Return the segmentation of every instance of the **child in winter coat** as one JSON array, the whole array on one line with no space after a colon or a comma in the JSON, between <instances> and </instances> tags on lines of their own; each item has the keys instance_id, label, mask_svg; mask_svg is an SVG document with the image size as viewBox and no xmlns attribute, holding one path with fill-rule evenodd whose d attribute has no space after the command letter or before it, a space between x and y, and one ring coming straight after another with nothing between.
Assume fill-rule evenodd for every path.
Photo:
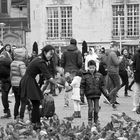
<instances>
[{"instance_id":1,"label":"child in winter coat","mask_svg":"<svg viewBox=\"0 0 140 140\"><path fill-rule=\"evenodd\" d=\"M101 94L101 93L105 93L106 91L104 85L104 81L103 77L100 73L96 72L96 64L94 60L90 60L88 63L88 71L84 73L83 74L80 86L80 90L81 90L80 92L81 100L83 100L83 96L85 95L87 99L88 105L88 121L89 125L92 125L92 121L93 121L95 122L93 123L98 123L98 119L99 105L99 101ZM93 115L93 109L94 111L94 116ZM94 120L92 119L94 118Z\"/></svg>"},{"instance_id":2,"label":"child in winter coat","mask_svg":"<svg viewBox=\"0 0 140 140\"><path fill-rule=\"evenodd\" d=\"M80 85L81 81L82 73L78 71L76 72L77 71L73 71L72 74L74 77L71 84L69 85L72 86L73 90L72 91L72 95L71 99L73 100L74 108L74 112L73 117L76 118L81 118L81 114L80 103L81 99L80 101Z\"/></svg>"},{"instance_id":3,"label":"child in winter coat","mask_svg":"<svg viewBox=\"0 0 140 140\"><path fill-rule=\"evenodd\" d=\"M26 70L26 66L24 62L26 58L26 54L24 54L22 49L21 48L17 48L16 50L15 48L14 55L14 60L11 64L11 74L10 72L11 81L12 89L14 93L15 99L14 114L14 119L18 119L16 118L19 117L20 114L20 118L23 119L24 115L25 108L26 104L24 105L25 106L21 105L21 110L19 115L19 113L20 99L19 86L21 79L24 75Z\"/></svg>"},{"instance_id":4,"label":"child in winter coat","mask_svg":"<svg viewBox=\"0 0 140 140\"><path fill-rule=\"evenodd\" d=\"M64 102L64 107L69 107L70 95L71 95L72 87L70 85L72 81L72 77L70 73L66 73L65 76L65 89L64 98L65 104Z\"/></svg>"}]
</instances>

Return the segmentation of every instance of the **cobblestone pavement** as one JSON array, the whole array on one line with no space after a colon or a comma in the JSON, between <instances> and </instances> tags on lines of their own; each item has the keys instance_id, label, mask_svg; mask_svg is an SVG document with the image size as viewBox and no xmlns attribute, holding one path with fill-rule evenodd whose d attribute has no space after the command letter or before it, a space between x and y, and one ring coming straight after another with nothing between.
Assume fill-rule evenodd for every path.
<instances>
[{"instance_id":1,"label":"cobblestone pavement","mask_svg":"<svg viewBox=\"0 0 140 140\"><path fill-rule=\"evenodd\" d=\"M100 102L101 109L99 113L99 120L101 124L101 126L104 126L108 122L110 121L110 117L112 113L123 112L124 112L128 115L134 119L139 120L140 120L140 115L135 114L137 113L132 112L132 100L133 92L130 92L129 90L129 95L131 95L131 97L124 97L123 92L125 90L121 89L119 92L119 98L117 98L117 101L121 104L116 106L118 106L117 111L113 111L112 107L110 105L103 103L104 99L102 95ZM70 107L64 107L64 94L62 93L58 96L54 97L55 101L56 110L56 114L58 115L61 120L66 116L71 116L73 113L73 104L71 100L70 103ZM74 119L73 124L74 125L79 125L83 123L81 122L85 122L86 125L87 123L87 113L88 109L87 105L83 105L85 106L81 106L81 112L82 118L80 119ZM11 104L10 102L10 107L12 115L12 118L10 119L0 119L0 125L3 126L4 126L9 122L13 120L13 113L14 101L14 97L9 97L9 100L13 102ZM3 115L3 107L0 101L0 115ZM26 112L25 119L25 120L28 119L28 116ZM134 91L134 86L133 89Z\"/></svg>"}]
</instances>

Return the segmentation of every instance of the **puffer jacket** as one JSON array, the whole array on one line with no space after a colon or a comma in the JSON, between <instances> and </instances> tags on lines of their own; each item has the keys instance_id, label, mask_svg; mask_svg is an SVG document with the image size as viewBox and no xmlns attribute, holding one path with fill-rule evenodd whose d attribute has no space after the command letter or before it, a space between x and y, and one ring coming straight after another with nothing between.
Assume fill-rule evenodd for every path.
<instances>
[{"instance_id":1,"label":"puffer jacket","mask_svg":"<svg viewBox=\"0 0 140 140\"><path fill-rule=\"evenodd\" d=\"M89 72L83 73L83 75L80 86L80 91L81 89L80 94L81 96L85 95L86 97L90 99L91 98L100 98L102 92L105 92L104 82L102 74L101 74L97 72L96 72L93 74L92 74L88 71Z\"/></svg>"},{"instance_id":2,"label":"puffer jacket","mask_svg":"<svg viewBox=\"0 0 140 140\"><path fill-rule=\"evenodd\" d=\"M18 48L14 50L14 60L11 64L11 71L10 75L11 79L11 85L14 86L19 86L21 78L24 76L26 70L26 66L24 62L26 58L27 52L26 54L26 49L24 48Z\"/></svg>"},{"instance_id":3,"label":"puffer jacket","mask_svg":"<svg viewBox=\"0 0 140 140\"><path fill-rule=\"evenodd\" d=\"M16 60L12 62L11 65L11 71L10 75L11 79L11 85L14 86L19 86L20 81L23 76L24 76L26 69L25 63L22 61L21 61Z\"/></svg>"}]
</instances>

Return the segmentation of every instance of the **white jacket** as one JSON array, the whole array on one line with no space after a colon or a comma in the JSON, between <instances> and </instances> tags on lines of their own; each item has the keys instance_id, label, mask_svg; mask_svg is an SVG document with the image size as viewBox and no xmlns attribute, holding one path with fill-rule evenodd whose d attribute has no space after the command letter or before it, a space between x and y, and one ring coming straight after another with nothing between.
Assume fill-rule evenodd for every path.
<instances>
[{"instance_id":1,"label":"white jacket","mask_svg":"<svg viewBox=\"0 0 140 140\"><path fill-rule=\"evenodd\" d=\"M80 101L80 89L81 77L79 76L75 76L73 79L72 83L70 84L73 88L72 95L71 99Z\"/></svg>"}]
</instances>

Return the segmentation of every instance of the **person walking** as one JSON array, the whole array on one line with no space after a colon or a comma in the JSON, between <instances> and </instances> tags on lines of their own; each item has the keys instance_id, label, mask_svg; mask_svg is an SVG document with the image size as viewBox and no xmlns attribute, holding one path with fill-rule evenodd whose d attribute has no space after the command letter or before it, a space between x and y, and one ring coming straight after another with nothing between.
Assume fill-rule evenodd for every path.
<instances>
[{"instance_id":1,"label":"person walking","mask_svg":"<svg viewBox=\"0 0 140 140\"><path fill-rule=\"evenodd\" d=\"M134 53L133 61L133 65L132 63L134 75L135 87L134 91L133 104L134 107L132 111L136 111L139 105L140 101L139 97L140 99L140 45L139 45L137 50L135 54Z\"/></svg>"},{"instance_id":2,"label":"person walking","mask_svg":"<svg viewBox=\"0 0 140 140\"><path fill-rule=\"evenodd\" d=\"M52 57L54 52L54 48L50 45L46 45L42 50L41 56L36 58L30 62L30 64L28 66L25 74L21 80L20 84L20 88L19 88L21 98L30 100L32 104L31 122L33 123L34 129L35 130L39 129L41 128L40 119L39 107L41 102L44 97L38 84L37 83L36 79L35 79L37 75L43 73L44 76L47 81L54 83L57 87L58 85L52 77L48 68L48 66Z\"/></svg>"},{"instance_id":3,"label":"person walking","mask_svg":"<svg viewBox=\"0 0 140 140\"><path fill-rule=\"evenodd\" d=\"M119 65L121 62L122 58L119 58L117 55L118 47L118 43L116 42L115 41L113 45L112 43L111 50L112 51L108 54L107 59L107 64L108 76L111 81L112 85L113 83L113 88L110 92L109 94L110 102L111 103L113 108L116 109L116 105L114 104L117 104L116 100L116 96L118 91L120 88L120 84L119 69Z\"/></svg>"},{"instance_id":4,"label":"person walking","mask_svg":"<svg viewBox=\"0 0 140 140\"><path fill-rule=\"evenodd\" d=\"M119 74L122 81L121 88L124 86L125 86L125 90L124 95L126 97L130 97L130 95L128 95L128 87L129 83L128 72L127 71L129 66L128 55L128 50L125 48L121 50L123 51L121 52L122 56L123 57L121 62L119 66Z\"/></svg>"},{"instance_id":5,"label":"person walking","mask_svg":"<svg viewBox=\"0 0 140 140\"><path fill-rule=\"evenodd\" d=\"M9 107L8 95L11 87L10 76L10 68L11 60L4 55L0 55L0 75L1 89L2 97L1 95L2 103L2 104L4 108L3 112L4 110L4 115L0 117L3 119L12 117L11 116L11 115Z\"/></svg>"}]
</instances>

